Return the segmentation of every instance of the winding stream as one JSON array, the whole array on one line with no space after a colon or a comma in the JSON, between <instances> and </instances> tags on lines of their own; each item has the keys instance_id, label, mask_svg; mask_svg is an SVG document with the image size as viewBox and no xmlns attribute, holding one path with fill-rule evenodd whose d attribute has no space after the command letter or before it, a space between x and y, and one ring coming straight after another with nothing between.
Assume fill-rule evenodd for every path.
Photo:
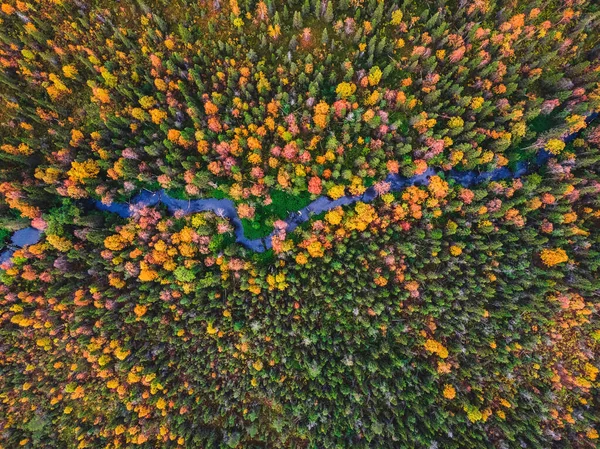
<instances>
[{"instance_id":1,"label":"winding stream","mask_svg":"<svg viewBox=\"0 0 600 449\"><path fill-rule=\"evenodd\" d=\"M171 214L181 210L185 215L205 211L214 211L217 215L230 219L234 227L236 241L252 251L263 252L271 248L271 237L276 234L275 230L266 237L257 239L249 239L244 234L242 223L237 213L235 203L229 199L216 199L212 198L189 200L178 199L170 197L164 190L154 192L144 191L132 199L131 204L123 203L104 204L99 201L95 201L95 206L100 210L115 213L124 218L131 217L136 209L146 206L152 206L163 203ZM335 200L325 196L320 196L308 205L296 212L291 213L285 221L288 225L285 231L292 232L301 224L309 220L313 216L340 206L347 206L359 201L367 203L373 201L377 196L374 187L370 187L362 195L354 196L345 196ZM507 168L503 168L483 173L452 171L446 172L446 180L452 179L466 187L492 180L498 180L522 176L529 171L527 163L520 163L514 173ZM390 191L398 192L412 185L428 185L430 177L437 173L429 167L424 173L409 178L399 175L388 175L384 181L391 183ZM543 161L548 160L549 154L537 158Z\"/></svg>"},{"instance_id":2,"label":"winding stream","mask_svg":"<svg viewBox=\"0 0 600 449\"><path fill-rule=\"evenodd\" d=\"M252 251L263 252L271 248L271 237L275 234L275 230L267 237L256 239L248 239L244 234L242 224L233 201L229 199L217 199L213 198L186 200L172 198L163 190L152 192L143 190L128 203L113 203L107 206L98 200L93 201L95 206L99 210L118 214L124 218L130 217L142 207L164 204L171 214L181 210L185 215L205 211L211 211L220 216L230 219L234 227L236 241ZM486 182L512 178L518 178L545 164L552 155L546 151L540 150L534 162L518 162L513 173L507 166L488 172L450 170L444 173L446 180L453 180L464 187L469 187ZM291 213L285 221L288 225L286 231L290 233L313 216L340 206L345 206L358 202L372 202L377 196L374 187L370 187L360 196L344 196L334 201L326 196L321 196L299 211ZM18 231L13 234L9 248L0 254L0 264L10 258L16 249L39 242L42 232L30 227ZM422 174L407 178L397 174L389 174L384 181L391 183L391 191L397 192L414 185L428 185L430 177L437 173L430 167ZM579 133L574 133L563 138L566 143L572 141ZM587 124L597 117L598 113L593 113L586 118Z\"/></svg>"}]
</instances>

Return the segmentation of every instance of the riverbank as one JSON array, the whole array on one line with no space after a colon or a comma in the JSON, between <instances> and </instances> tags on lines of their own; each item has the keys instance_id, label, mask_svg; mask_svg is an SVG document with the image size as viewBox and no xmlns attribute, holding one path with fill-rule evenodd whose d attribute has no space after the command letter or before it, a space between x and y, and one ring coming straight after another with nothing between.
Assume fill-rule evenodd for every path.
<instances>
[{"instance_id":1,"label":"riverbank","mask_svg":"<svg viewBox=\"0 0 600 449\"><path fill-rule=\"evenodd\" d=\"M244 234L244 227L238 215L235 203L231 199L219 198L209 198L189 200L173 198L163 190L153 192L145 190L136 195L130 203L114 203L107 205L98 200L94 200L94 205L98 210L114 213L124 218L132 217L140 208L164 204L170 213L180 212L186 215L210 210L221 217L228 218L233 225L236 242L253 251L261 253L271 248L271 237L275 235L275 231L263 238L251 239ZM428 185L431 176L438 174L443 176L447 181L451 180L465 187L469 187L486 182L521 177L546 164L551 155L548 151L540 150L534 162L522 161L516 164L514 171L505 166L488 172L464 171L453 170L437 173L430 167L424 173L409 178L396 174L389 174L384 181L390 183L390 191L399 192L410 186ZM286 230L291 233L301 224L311 219L311 217L333 209L339 206L347 206L359 201L367 203L372 201L378 196L374 187L370 187L360 196L345 196L335 200L325 196L319 197L303 208L290 214L285 221L288 225ZM30 227L16 232L12 237L9 249L0 254L0 263L9 259L17 248L37 243L41 237L41 232ZM562 139L567 143L576 138L579 133L574 133ZM585 121L589 123L598 117L598 113L591 113Z\"/></svg>"}]
</instances>

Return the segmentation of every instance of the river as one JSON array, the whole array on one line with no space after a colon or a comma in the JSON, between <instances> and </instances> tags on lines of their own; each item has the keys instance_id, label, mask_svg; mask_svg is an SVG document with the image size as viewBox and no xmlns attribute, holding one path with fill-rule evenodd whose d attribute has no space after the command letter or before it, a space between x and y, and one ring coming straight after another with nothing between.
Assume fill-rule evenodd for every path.
<instances>
[{"instance_id":1,"label":"river","mask_svg":"<svg viewBox=\"0 0 600 449\"><path fill-rule=\"evenodd\" d=\"M113 203L107 206L98 200L94 200L95 207L100 210L117 214L124 218L131 217L139 208L164 204L171 214L181 210L185 215L205 211L211 211L218 215L229 219L234 227L236 241L245 247L256 252L263 252L271 248L271 237L275 234L274 230L269 236L258 239L249 239L244 235L242 223L237 213L235 204L232 200L211 198L183 200L170 197L164 190L153 192L143 190L128 203ZM459 171L454 169L444 172L445 179L454 181L464 187L469 187L486 182L512 178L518 178L545 164L552 155L546 151L540 150L534 162L518 162L513 172L506 166L489 172ZM359 201L367 203L373 201L377 196L375 189L371 186L360 196L345 196L335 200L325 196L321 196L299 211L291 213L286 220L287 232L291 232L313 216L340 206L346 206ZM0 263L10 258L15 249L39 242L41 232L31 227L14 232L9 248L0 254ZM428 185L430 177L437 173L430 167L424 173L409 178L396 174L389 174L385 180L391 184L390 190L397 192L413 185ZM576 138L578 133L565 136L564 141L569 142ZM598 113L592 113L585 120L589 123L597 117Z\"/></svg>"}]
</instances>

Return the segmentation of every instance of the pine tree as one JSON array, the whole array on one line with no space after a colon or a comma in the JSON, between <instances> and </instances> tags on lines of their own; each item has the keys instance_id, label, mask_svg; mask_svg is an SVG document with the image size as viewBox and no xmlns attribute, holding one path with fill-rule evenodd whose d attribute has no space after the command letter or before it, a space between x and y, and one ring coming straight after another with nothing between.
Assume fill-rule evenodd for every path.
<instances>
[{"instance_id":1,"label":"pine tree","mask_svg":"<svg viewBox=\"0 0 600 449\"><path fill-rule=\"evenodd\" d=\"M321 17L322 13L321 8L321 0L313 0L312 7L313 12L316 18L318 19Z\"/></svg>"},{"instance_id":2,"label":"pine tree","mask_svg":"<svg viewBox=\"0 0 600 449\"><path fill-rule=\"evenodd\" d=\"M302 29L303 25L303 22L301 13L299 11L295 11L297 12L294 12L293 21L293 27L296 29Z\"/></svg>"},{"instance_id":3,"label":"pine tree","mask_svg":"<svg viewBox=\"0 0 600 449\"><path fill-rule=\"evenodd\" d=\"M327 29L326 27L323 31L321 38L321 43L325 45L329 42L328 33Z\"/></svg>"},{"instance_id":4,"label":"pine tree","mask_svg":"<svg viewBox=\"0 0 600 449\"><path fill-rule=\"evenodd\" d=\"M307 17L310 13L310 9L311 9L310 5L309 0L304 0L301 11L302 12L302 16Z\"/></svg>"},{"instance_id":5,"label":"pine tree","mask_svg":"<svg viewBox=\"0 0 600 449\"><path fill-rule=\"evenodd\" d=\"M381 23L383 16L383 12L384 2L383 1L379 2L378 3L378 4L373 15L372 20L372 25L374 29L377 29L378 27Z\"/></svg>"},{"instance_id":6,"label":"pine tree","mask_svg":"<svg viewBox=\"0 0 600 449\"><path fill-rule=\"evenodd\" d=\"M333 21L334 15L333 6L332 1L328 1L325 13L324 18L327 23L331 23Z\"/></svg>"}]
</instances>

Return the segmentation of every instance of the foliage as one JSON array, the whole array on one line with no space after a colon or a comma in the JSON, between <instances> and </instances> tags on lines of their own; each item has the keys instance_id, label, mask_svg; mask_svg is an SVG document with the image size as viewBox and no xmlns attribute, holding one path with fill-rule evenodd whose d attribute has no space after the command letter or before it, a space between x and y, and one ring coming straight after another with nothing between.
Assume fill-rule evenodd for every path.
<instances>
[{"instance_id":1,"label":"foliage","mask_svg":"<svg viewBox=\"0 0 600 449\"><path fill-rule=\"evenodd\" d=\"M100 2L4 0L0 16L0 243L26 220L45 233L39 242L18 250L0 268L0 446L34 448L76 447L303 448L584 448L598 446L600 366L600 127L585 117L600 110L599 11L593 1L532 0L525 2L463 1L204 1ZM222 212L170 213L161 205L133 207L130 219L96 211L92 199L108 204L131 199L142 189L165 189L175 198L226 198L233 201L247 237L264 239L273 249L258 254L236 243L234 224ZM524 176L463 185L447 176L449 170L491 172L536 159L548 160ZM341 200L294 229L290 217L313 201ZM428 181L391 193L387 175L426 176Z\"/></svg>"},{"instance_id":2,"label":"foliage","mask_svg":"<svg viewBox=\"0 0 600 449\"><path fill-rule=\"evenodd\" d=\"M0 228L0 249L4 247L8 243L10 239L10 235L12 234L10 230L4 228Z\"/></svg>"}]
</instances>

